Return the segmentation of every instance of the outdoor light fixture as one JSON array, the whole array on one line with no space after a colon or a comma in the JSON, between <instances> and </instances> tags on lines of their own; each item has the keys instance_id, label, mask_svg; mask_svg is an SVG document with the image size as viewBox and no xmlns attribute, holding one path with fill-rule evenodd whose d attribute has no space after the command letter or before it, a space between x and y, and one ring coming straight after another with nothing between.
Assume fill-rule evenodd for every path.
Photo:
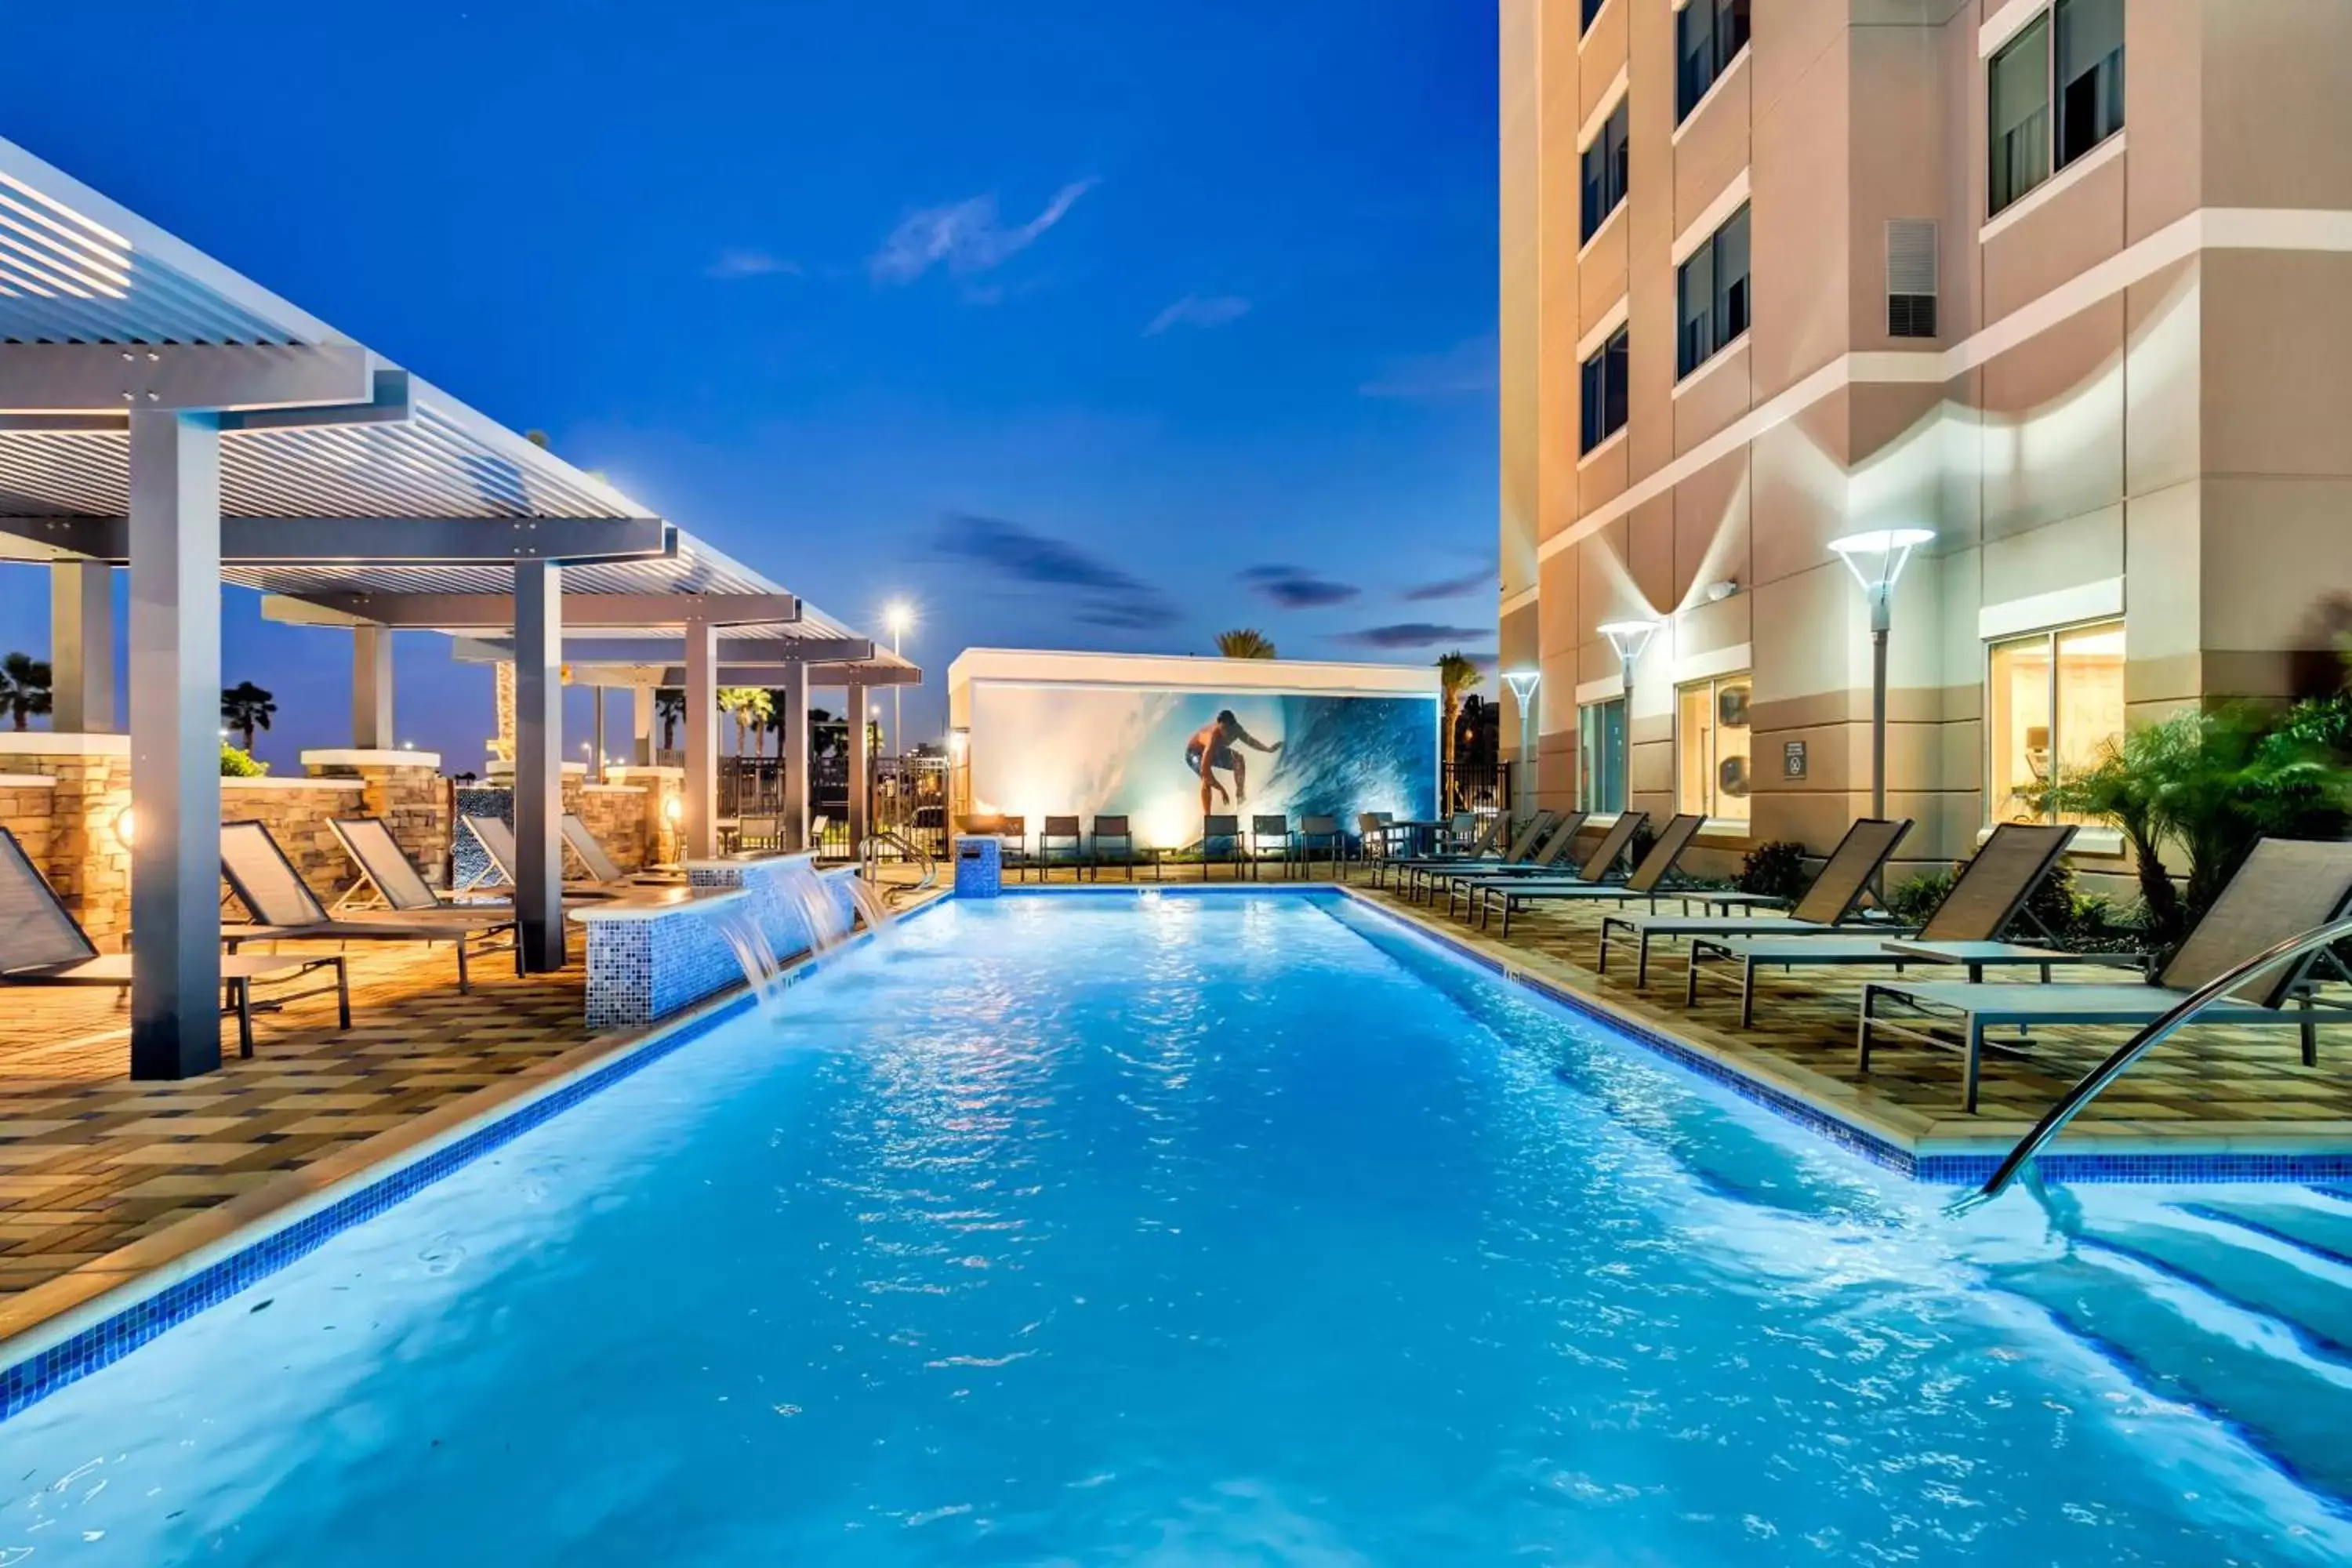
<instances>
[{"instance_id":1,"label":"outdoor light fixture","mask_svg":"<svg viewBox=\"0 0 2352 1568\"><path fill-rule=\"evenodd\" d=\"M1831 542L1829 546L1843 562L1865 595L1870 607L1874 668L1872 814L1878 818L1885 817L1885 759L1889 633L1893 591L1914 552L1934 540L1933 531L1916 527L1877 530L1848 535Z\"/></svg>"},{"instance_id":2,"label":"outdoor light fixture","mask_svg":"<svg viewBox=\"0 0 2352 1568\"><path fill-rule=\"evenodd\" d=\"M1620 659L1625 689L1630 692L1637 662L1663 622L1655 618L1619 620L1602 624L1597 627L1599 634L1609 642Z\"/></svg>"},{"instance_id":3,"label":"outdoor light fixture","mask_svg":"<svg viewBox=\"0 0 2352 1568\"><path fill-rule=\"evenodd\" d=\"M113 836L121 848L128 852L135 847L136 825L132 807L126 805L114 817L111 826Z\"/></svg>"},{"instance_id":4,"label":"outdoor light fixture","mask_svg":"<svg viewBox=\"0 0 2352 1568\"><path fill-rule=\"evenodd\" d=\"M664 798L660 812L666 823L674 827L682 820L684 811L682 795L669 795Z\"/></svg>"},{"instance_id":5,"label":"outdoor light fixture","mask_svg":"<svg viewBox=\"0 0 2352 1568\"><path fill-rule=\"evenodd\" d=\"M1541 679L1539 668L1522 667L1500 672L1500 679L1512 693L1519 711L1521 733L1518 759L1520 773L1514 788L1515 800L1532 805L1533 790L1534 710L1533 700Z\"/></svg>"},{"instance_id":6,"label":"outdoor light fixture","mask_svg":"<svg viewBox=\"0 0 2352 1568\"><path fill-rule=\"evenodd\" d=\"M885 627L891 634L894 658L901 654L903 636L913 625L915 618L914 607L905 599L895 599L887 604L884 610ZM892 688L893 708L891 741L896 755L904 756L906 752L903 737L903 707L902 688L895 683Z\"/></svg>"},{"instance_id":7,"label":"outdoor light fixture","mask_svg":"<svg viewBox=\"0 0 2352 1568\"><path fill-rule=\"evenodd\" d=\"M1708 584L1704 591L1704 599L1709 603L1718 603L1739 593L1739 583L1735 579L1725 579Z\"/></svg>"}]
</instances>

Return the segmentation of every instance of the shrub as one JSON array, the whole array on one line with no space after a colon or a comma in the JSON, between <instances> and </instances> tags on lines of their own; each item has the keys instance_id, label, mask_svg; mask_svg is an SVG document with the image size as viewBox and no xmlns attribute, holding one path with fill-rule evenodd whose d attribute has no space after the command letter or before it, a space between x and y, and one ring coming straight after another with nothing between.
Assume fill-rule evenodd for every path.
<instances>
[{"instance_id":1,"label":"shrub","mask_svg":"<svg viewBox=\"0 0 2352 1568\"><path fill-rule=\"evenodd\" d=\"M1949 891L1957 879L1957 870L1949 867L1919 873L1894 889L1888 896L1888 910L1898 921L1914 925L1923 924Z\"/></svg>"},{"instance_id":2,"label":"shrub","mask_svg":"<svg viewBox=\"0 0 2352 1568\"><path fill-rule=\"evenodd\" d=\"M255 758L247 752L224 741L221 744L221 776L226 777L257 777L267 775L269 765Z\"/></svg>"},{"instance_id":3,"label":"shrub","mask_svg":"<svg viewBox=\"0 0 2352 1568\"><path fill-rule=\"evenodd\" d=\"M1797 841L1780 840L1759 844L1747 854L1735 885L1740 890L1762 896L1793 900L1800 896L1810 880L1805 868L1806 848Z\"/></svg>"}]
</instances>

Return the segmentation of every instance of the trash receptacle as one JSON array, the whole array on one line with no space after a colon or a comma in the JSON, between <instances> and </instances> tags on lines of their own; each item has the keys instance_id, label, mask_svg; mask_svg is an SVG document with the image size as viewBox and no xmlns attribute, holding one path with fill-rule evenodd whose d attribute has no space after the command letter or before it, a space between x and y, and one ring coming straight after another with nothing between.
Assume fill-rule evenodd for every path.
<instances>
[{"instance_id":1,"label":"trash receptacle","mask_svg":"<svg viewBox=\"0 0 2352 1568\"><path fill-rule=\"evenodd\" d=\"M954 894L959 898L994 898L1000 895L1002 844L992 837L961 837L955 840Z\"/></svg>"}]
</instances>

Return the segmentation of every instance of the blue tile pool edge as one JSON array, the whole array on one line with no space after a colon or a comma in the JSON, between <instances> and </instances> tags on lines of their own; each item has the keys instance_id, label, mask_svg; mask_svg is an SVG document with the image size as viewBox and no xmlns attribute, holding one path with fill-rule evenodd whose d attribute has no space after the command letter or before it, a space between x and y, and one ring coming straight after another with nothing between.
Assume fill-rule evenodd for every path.
<instances>
[{"instance_id":1,"label":"blue tile pool edge","mask_svg":"<svg viewBox=\"0 0 2352 1568\"><path fill-rule=\"evenodd\" d=\"M615 1047L610 1053L533 1087L436 1137L409 1147L113 1289L21 1331L0 1346L0 1422L14 1417L49 1394L115 1362L168 1330L314 1251L341 1231L373 1218L544 1122L673 1054L755 1005L747 986L712 997ZM874 939L869 931L830 953L806 956L788 971L787 984L803 984ZM942 895L899 915L902 924L951 900Z\"/></svg>"}]
</instances>

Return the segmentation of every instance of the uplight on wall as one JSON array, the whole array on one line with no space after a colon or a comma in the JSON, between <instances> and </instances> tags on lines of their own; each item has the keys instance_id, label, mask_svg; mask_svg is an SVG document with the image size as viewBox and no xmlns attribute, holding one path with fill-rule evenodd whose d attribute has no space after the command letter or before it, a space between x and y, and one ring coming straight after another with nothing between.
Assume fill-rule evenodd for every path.
<instances>
[{"instance_id":1,"label":"uplight on wall","mask_svg":"<svg viewBox=\"0 0 2352 1568\"><path fill-rule=\"evenodd\" d=\"M683 798L677 795L668 795L663 801L660 812L665 822L674 827L681 821L684 814Z\"/></svg>"},{"instance_id":2,"label":"uplight on wall","mask_svg":"<svg viewBox=\"0 0 2352 1568\"><path fill-rule=\"evenodd\" d=\"M136 824L132 806L125 805L115 816L111 825L112 835L120 847L127 852L135 847Z\"/></svg>"}]
</instances>

